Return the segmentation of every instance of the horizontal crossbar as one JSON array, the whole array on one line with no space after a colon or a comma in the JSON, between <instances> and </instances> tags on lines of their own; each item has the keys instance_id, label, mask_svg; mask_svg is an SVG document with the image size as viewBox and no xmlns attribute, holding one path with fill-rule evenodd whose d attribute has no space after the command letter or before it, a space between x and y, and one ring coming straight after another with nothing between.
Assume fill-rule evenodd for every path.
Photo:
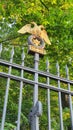
<instances>
[{"instance_id":1,"label":"horizontal crossbar","mask_svg":"<svg viewBox=\"0 0 73 130\"><path fill-rule=\"evenodd\" d=\"M9 78L13 80L20 81L18 82L23 81L25 83L32 84L30 85L38 84L38 86L44 88L44 89L48 89L58 92L63 92L67 94L69 94L73 96L73 92L69 91L71 90L67 90L60 88L54 87L56 86L49 85L42 83L38 82L38 83L34 81L24 78L17 76L9 74L2 72L0 72L0 77Z\"/></svg>"},{"instance_id":2,"label":"horizontal crossbar","mask_svg":"<svg viewBox=\"0 0 73 130\"><path fill-rule=\"evenodd\" d=\"M73 85L73 81L71 80L69 80L65 78L59 77L55 75L48 73L50 72L38 71L40 70L36 71L35 69L27 67L13 63L10 63L6 61L0 59L0 64L7 66L10 66L14 68L22 70L21 69L23 69L25 71L32 73L37 73L42 76L51 78L52 79L59 81L58 80L61 82L68 83Z\"/></svg>"}]
</instances>

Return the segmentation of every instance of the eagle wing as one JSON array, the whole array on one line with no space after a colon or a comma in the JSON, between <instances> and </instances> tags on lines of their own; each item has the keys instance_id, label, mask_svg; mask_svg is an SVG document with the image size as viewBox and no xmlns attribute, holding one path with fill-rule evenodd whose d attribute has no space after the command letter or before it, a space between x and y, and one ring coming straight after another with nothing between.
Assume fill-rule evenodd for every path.
<instances>
[{"instance_id":1,"label":"eagle wing","mask_svg":"<svg viewBox=\"0 0 73 130\"><path fill-rule=\"evenodd\" d=\"M19 30L18 29L18 33L24 34L27 33L31 33L32 31L31 32L32 28L31 30L31 24L27 24L24 26Z\"/></svg>"},{"instance_id":2,"label":"eagle wing","mask_svg":"<svg viewBox=\"0 0 73 130\"><path fill-rule=\"evenodd\" d=\"M37 25L36 23L32 23L34 26L32 28L31 24L27 24L24 26L19 30L18 29L18 33L24 34L27 33L33 34L39 36L49 45L51 45L51 43L48 37L47 33L45 29L42 29L43 26L42 25L38 26Z\"/></svg>"},{"instance_id":3,"label":"eagle wing","mask_svg":"<svg viewBox=\"0 0 73 130\"><path fill-rule=\"evenodd\" d=\"M40 37L49 45L51 45L51 43L48 37L47 33L45 29L43 29L42 31L41 29Z\"/></svg>"}]
</instances>

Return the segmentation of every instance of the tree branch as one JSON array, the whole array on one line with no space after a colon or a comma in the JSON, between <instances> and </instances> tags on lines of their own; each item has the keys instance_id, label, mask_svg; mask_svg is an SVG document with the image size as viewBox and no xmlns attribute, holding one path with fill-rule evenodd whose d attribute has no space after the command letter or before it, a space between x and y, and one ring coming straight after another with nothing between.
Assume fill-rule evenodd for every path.
<instances>
[{"instance_id":1,"label":"tree branch","mask_svg":"<svg viewBox=\"0 0 73 130\"><path fill-rule=\"evenodd\" d=\"M42 0L40 0L41 4L49 11L48 7L46 6Z\"/></svg>"}]
</instances>

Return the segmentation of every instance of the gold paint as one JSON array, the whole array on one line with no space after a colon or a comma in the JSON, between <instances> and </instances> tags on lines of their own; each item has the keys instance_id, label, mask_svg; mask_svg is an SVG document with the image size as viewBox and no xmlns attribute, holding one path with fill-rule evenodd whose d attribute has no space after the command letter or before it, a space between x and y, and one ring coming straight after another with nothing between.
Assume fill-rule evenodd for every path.
<instances>
[{"instance_id":1,"label":"gold paint","mask_svg":"<svg viewBox=\"0 0 73 130\"><path fill-rule=\"evenodd\" d=\"M29 33L36 36L37 37L41 38L42 39L49 45L51 45L51 43L48 37L46 30L45 30L43 25L39 25L39 26L34 22L30 23L32 24L27 24L21 28L18 32L18 33L25 34L25 33ZM32 25L33 25L33 26L32 27Z\"/></svg>"},{"instance_id":2,"label":"gold paint","mask_svg":"<svg viewBox=\"0 0 73 130\"><path fill-rule=\"evenodd\" d=\"M36 47L32 45L29 45L29 51L36 52L40 54L46 54L46 51L42 48Z\"/></svg>"}]
</instances>

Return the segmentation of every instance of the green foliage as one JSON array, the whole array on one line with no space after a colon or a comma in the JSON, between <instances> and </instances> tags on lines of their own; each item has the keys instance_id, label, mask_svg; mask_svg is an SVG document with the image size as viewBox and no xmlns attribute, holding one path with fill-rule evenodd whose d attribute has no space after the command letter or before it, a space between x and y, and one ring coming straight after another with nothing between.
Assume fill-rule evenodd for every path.
<instances>
[{"instance_id":1,"label":"green foliage","mask_svg":"<svg viewBox=\"0 0 73 130\"><path fill-rule=\"evenodd\" d=\"M6 121L4 130L10 130L15 128L15 126L13 125L14 124L8 123Z\"/></svg>"},{"instance_id":2,"label":"green foliage","mask_svg":"<svg viewBox=\"0 0 73 130\"><path fill-rule=\"evenodd\" d=\"M69 108L66 107L63 112L64 125L65 129L67 129L67 127L71 125L70 120L70 112Z\"/></svg>"},{"instance_id":3,"label":"green foliage","mask_svg":"<svg viewBox=\"0 0 73 130\"><path fill-rule=\"evenodd\" d=\"M2 59L10 61L10 52L12 47L9 45L13 45L15 46L15 50L14 63L21 64L21 49L23 45L25 48L26 56L25 61L25 65L33 68L33 55L32 57L27 55L27 35L19 35L17 32L22 26L33 21L34 21L38 24L40 24L44 25L49 36L51 42L51 46L46 45L45 50L46 48L47 55L41 60L40 61L40 66L39 68L46 71L46 67L47 66L42 63L46 61L47 56L51 64L49 68L51 73L57 74L56 73L55 65L56 61L59 61L60 66L60 70L61 76L65 76L67 74L64 74L65 69L64 65L67 64L70 68L70 77L73 81L73 70L72 72L73 66L73 16L73 1L71 0L63 1L65 0L27 0L12 0L4 1L6 0L1 0L0 3L0 43L3 43L3 50L1 56ZM18 105L19 85L19 83L12 81L10 83L9 95L8 108L5 127L5 130L10 130L14 128L15 126L15 122L17 117ZM32 99L31 95L33 94L32 89L32 87L28 85L24 85L25 89L23 89L23 101L22 105L21 124L24 124L25 121L26 128L29 129L28 122L28 116L27 116L30 111L30 109L32 106ZM52 93L51 96L51 103L52 101L51 108L52 109L51 116L52 120L51 121L53 130L59 130L59 119L58 100L58 96L56 93ZM45 129L45 125L47 128L47 121L46 116L47 111L46 102L46 91L42 92L42 90L40 90L40 92L39 97L43 104L44 109L44 113L40 122L41 130L43 130L43 126L44 126ZM4 97L5 91L6 82L4 78L0 78L0 102L1 100L0 107L0 116L2 116L3 101L2 97ZM70 117L70 112L68 108L63 109L63 117L65 125L65 130L66 130L66 127L70 125L69 119ZM0 66L0 72L4 72L8 73L8 68L3 66ZM20 75L20 71L13 69L12 70L12 74L19 76ZM24 76L29 78L27 79L33 79L33 76L25 72ZM46 82L45 78L40 76L39 81L42 82ZM54 81L52 80L50 81L52 85L56 85L58 84ZM63 88L67 86L64 84L62 84ZM30 91L30 93L27 92ZM29 102L29 107L28 105Z\"/></svg>"}]
</instances>

